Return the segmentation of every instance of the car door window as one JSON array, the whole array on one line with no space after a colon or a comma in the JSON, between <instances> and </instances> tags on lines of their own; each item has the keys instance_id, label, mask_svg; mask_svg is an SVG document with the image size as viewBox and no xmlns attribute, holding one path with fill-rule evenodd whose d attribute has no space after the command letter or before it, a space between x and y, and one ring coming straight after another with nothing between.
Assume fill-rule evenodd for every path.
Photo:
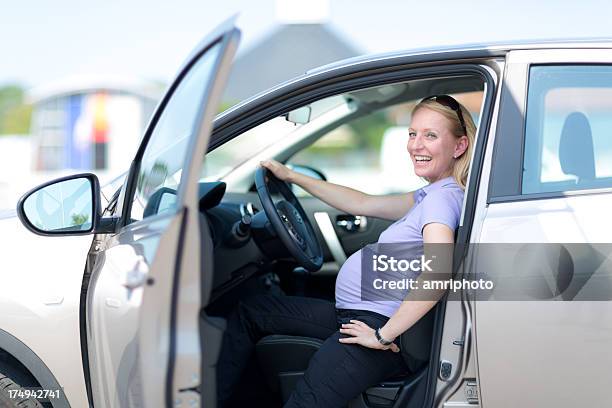
<instances>
[{"instance_id":1,"label":"car door window","mask_svg":"<svg viewBox=\"0 0 612 408\"><path fill-rule=\"evenodd\" d=\"M555 66L547 65L530 67L523 165L522 194L528 194L612 187L612 67L600 65Z\"/></svg>"},{"instance_id":2,"label":"car door window","mask_svg":"<svg viewBox=\"0 0 612 408\"><path fill-rule=\"evenodd\" d=\"M214 65L222 46L218 43L209 49L195 64L181 81L171 96L154 128L142 158L137 178L137 184L131 211L131 220L140 220L149 216L174 209L177 203L176 193L180 184L182 171L188 151L190 136L197 131L196 127L199 122L198 118L205 89L214 70Z\"/></svg>"}]
</instances>

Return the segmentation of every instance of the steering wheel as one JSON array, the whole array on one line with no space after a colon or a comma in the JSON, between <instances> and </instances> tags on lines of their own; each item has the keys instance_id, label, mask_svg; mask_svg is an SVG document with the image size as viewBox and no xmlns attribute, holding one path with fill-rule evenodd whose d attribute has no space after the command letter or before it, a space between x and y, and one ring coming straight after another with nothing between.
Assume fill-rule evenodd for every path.
<instances>
[{"instance_id":1,"label":"steering wheel","mask_svg":"<svg viewBox=\"0 0 612 408\"><path fill-rule=\"evenodd\" d=\"M313 228L303 208L287 183L277 178L274 174L264 167L258 167L255 173L255 181L256 189L266 215L278 236L289 252L301 266L312 272L319 270L323 263L323 254L321 246L316 236ZM275 203L272 198L272 192L279 193L283 198Z\"/></svg>"}]
</instances>

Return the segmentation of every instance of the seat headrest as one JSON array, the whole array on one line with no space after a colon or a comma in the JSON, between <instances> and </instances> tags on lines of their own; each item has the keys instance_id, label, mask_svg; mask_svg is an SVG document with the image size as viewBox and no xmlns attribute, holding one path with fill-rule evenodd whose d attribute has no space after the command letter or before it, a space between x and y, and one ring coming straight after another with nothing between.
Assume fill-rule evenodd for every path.
<instances>
[{"instance_id":1,"label":"seat headrest","mask_svg":"<svg viewBox=\"0 0 612 408\"><path fill-rule=\"evenodd\" d=\"M581 179L595 179L595 168L594 151L591 127L586 115L580 112L573 112L566 117L562 130L559 145L559 158L562 171L566 174L574 175Z\"/></svg>"}]
</instances>

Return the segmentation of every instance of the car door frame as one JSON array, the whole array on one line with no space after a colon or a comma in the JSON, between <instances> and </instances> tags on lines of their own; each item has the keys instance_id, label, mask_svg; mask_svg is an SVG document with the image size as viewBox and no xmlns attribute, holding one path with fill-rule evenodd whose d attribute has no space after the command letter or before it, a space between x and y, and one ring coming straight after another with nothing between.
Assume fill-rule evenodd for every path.
<instances>
[{"instance_id":1,"label":"car door frame","mask_svg":"<svg viewBox=\"0 0 612 408\"><path fill-rule=\"evenodd\" d=\"M154 222L165 215L158 215L132 222L130 215L141 160L157 123L179 84L192 67L212 46L220 44L221 50L214 63L210 79L203 91L199 109L193 127L196 131L189 137L186 160L177 194L177 207L175 213L179 217L178 241L169 253L176 253L170 273L171 291L171 301L169 305L160 306L151 301L141 309L141 316L152 316L140 319L139 337L150 340L140 354L154 353L159 355L159 348L167 357L163 371L164 384L148 384L150 377L143 378L143 406L154 406L163 400L166 406L171 406L180 398L199 403L200 369L200 345L198 321L201 299L206 300L210 290L210 283L204 279L213 273L203 273L200 260L201 242L208 233L208 228L202 228L199 212L198 181L213 122L240 36L240 31L235 27L236 16L232 16L201 40L186 60L155 110L146 130L119 195L113 220L116 233L95 235L86 270L91 271L99 256L104 253L95 244L107 242L122 231L141 225ZM88 396L89 402L93 406L93 396L87 344L85 335L83 351ZM160 362L152 359L140 358L141 370L148 376L159 371ZM167 306L169 318L166 325L156 320L159 309ZM82 306L81 320L86 331L91 325ZM81 305L88 305L88 293L83 293ZM150 287L160 286L160 282L149 282ZM163 340L158 338L160 332L168 334ZM209 392L203 384L201 392ZM193 262L181 262L186 257Z\"/></svg>"},{"instance_id":2,"label":"car door frame","mask_svg":"<svg viewBox=\"0 0 612 408\"><path fill-rule=\"evenodd\" d=\"M486 86L468 185L457 242L466 244L470 238L485 149L490 128L493 124L493 112L497 105L500 79L502 75L505 50L496 51L477 49L476 50L409 55L388 59L377 59L345 66L334 67L301 77L260 96L221 115L216 121L209 149L213 149L261 123L318 99L357 89L427 77L458 75L462 73L476 73L482 76ZM424 406L440 405L460 384L469 362L470 348L471 322L464 303L461 302L464 319L460 333L444 333L445 340L452 338L451 343L458 338L462 340L452 351L452 357L457 363L457 369L449 380L439 382L437 365L429 368ZM436 324L434 328L434 342L430 361L439 363L442 346L446 303L442 302L436 311ZM455 251L455 269L466 254Z\"/></svg>"}]
</instances>

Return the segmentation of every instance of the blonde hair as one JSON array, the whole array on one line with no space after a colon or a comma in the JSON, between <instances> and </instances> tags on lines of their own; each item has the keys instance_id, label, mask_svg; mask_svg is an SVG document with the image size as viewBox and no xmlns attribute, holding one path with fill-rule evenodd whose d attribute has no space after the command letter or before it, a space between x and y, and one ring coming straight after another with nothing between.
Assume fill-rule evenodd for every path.
<instances>
[{"instance_id":1,"label":"blonde hair","mask_svg":"<svg viewBox=\"0 0 612 408\"><path fill-rule=\"evenodd\" d=\"M425 108L432 110L441 114L449 120L452 124L452 133L458 138L465 134L468 140L468 146L465 152L459 158L455 159L453 168L452 175L459 186L464 190L466 186L470 162L472 156L473 148L475 140L476 126L469 111L461 104L459 104L465 124L466 131L464 131L456 111L432 99L426 99L416 105L412 112L412 117L419 110Z\"/></svg>"}]
</instances>

